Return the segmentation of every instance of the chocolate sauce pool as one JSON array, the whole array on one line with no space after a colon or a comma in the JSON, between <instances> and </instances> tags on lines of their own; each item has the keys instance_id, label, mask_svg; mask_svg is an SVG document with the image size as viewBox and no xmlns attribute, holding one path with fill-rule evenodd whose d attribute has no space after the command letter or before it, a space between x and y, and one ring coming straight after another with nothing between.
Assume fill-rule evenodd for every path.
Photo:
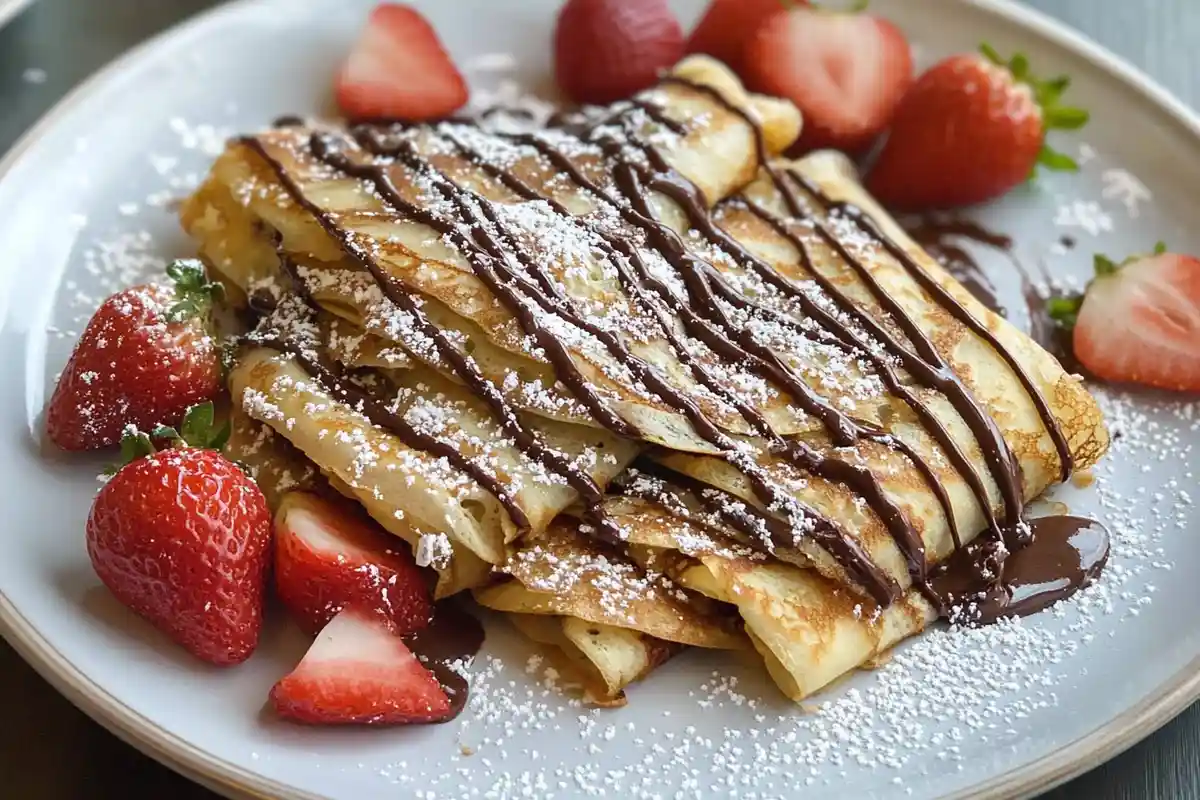
<instances>
[{"instance_id":1,"label":"chocolate sauce pool","mask_svg":"<svg viewBox=\"0 0 1200 800\"><path fill-rule=\"evenodd\" d=\"M989 541L973 542L955 553L931 581L935 593L942 600L941 615L953 622L974 625L986 625L1002 618L1034 614L1088 586L1098 577L1107 561L1110 550L1110 535L1106 528L1094 520L1073 516L1050 516L1029 520L1030 541L1018 550L1005 556L989 551Z\"/></svg>"},{"instance_id":2,"label":"chocolate sauce pool","mask_svg":"<svg viewBox=\"0 0 1200 800\"><path fill-rule=\"evenodd\" d=\"M883 346L916 384L945 396L971 431L1004 504L997 516L980 473L918 394L898 378L894 368L798 285L753 254L714 223L700 189L674 170L618 111L601 121L604 130L622 129L624 139L584 127L562 131L598 144L612 165L612 183L595 184L557 147L537 135L508 136L514 143L532 146L556 171L620 215L639 237L599 227L528 187L516 174L445 135L461 154L525 200L543 200L555 212L590 230L615 268L626 296L658 320L664 340L699 382L735 409L775 456L854 492L885 526L905 559L912 585L949 617L968 594L977 598L978 622L1039 609L1087 584L1102 567L1108 548L1085 550L1081 532L1097 528L1037 520L1026 524L1020 464L986 408L978 403L934 343L827 223L835 219L852 225L890 254L936 303L998 353L1035 406L1059 457L1063 480L1072 472L1072 457L1064 433L1037 385L994 335L859 208L828 196L804 174L771 166L758 121L708 86L670 76L664 80L703 95L742 118L755 133L760 162L786 204L788 215L780 216L742 197L738 201L796 247L806 273L841 311ZM739 457L736 445L687 395L664 381L616 336L595 326L574 299L562 292L539 254L526 252L487 199L435 168L400 132L403 125L355 125L348 136L313 132L307 143L309 155L334 171L369 183L397 216L429 226L451 240L475 274L546 354L557 376L600 425L623 437L640 436L583 377L568 352L533 308L589 332L623 365L743 473L761 505L806 519L805 531L753 520L731 521L753 545L750 527L775 541L756 542L764 550L808 536L830 553L862 589L884 606L900 598L903 590L838 522L782 493L753 460ZM975 496L988 528L978 541L963 547L945 488L933 467L908 445L828 402L728 314L726 306L760 314L800 335L836 347L869 363L888 390L907 404ZM747 368L784 391L795 404L823 424L836 449L869 442L889 447L911 462L945 510L957 550L947 567L931 569L918 528L866 467L775 433L762 415L711 375L678 338L678 326L727 364ZM327 212L308 199L287 168L258 138L242 139L275 172L286 191L376 280L386 297L412 317L459 379L488 406L497 422L522 451L577 490L586 509L584 531L620 545L620 532L602 509L603 492L588 475L540 440L468 355L462 353L425 317L410 288L395 278ZM744 296L717 268L690 250L675 231L655 218L648 199L655 191L675 200L695 232L799 306L817 330ZM913 234L989 307L998 308L995 286L955 239L973 239L1008 253L1012 241L964 221L919 226ZM813 267L808 245L792 228L806 222L861 281L906 338L894 335ZM261 342L292 354L335 394L374 411L372 399L284 341ZM406 201L385 166L395 160L426 179L442 202L428 208ZM498 497L518 527L528 526L522 512L483 465L472 464L469 474ZM643 261L645 250L655 250L681 277L687 297L671 292ZM688 128L645 101L629 104L679 134ZM372 420L413 440L417 433L379 412ZM436 648L437 632L429 632L420 647ZM421 447L440 452L448 446L432 440ZM1034 287L1026 280L1032 320Z\"/></svg>"}]
</instances>

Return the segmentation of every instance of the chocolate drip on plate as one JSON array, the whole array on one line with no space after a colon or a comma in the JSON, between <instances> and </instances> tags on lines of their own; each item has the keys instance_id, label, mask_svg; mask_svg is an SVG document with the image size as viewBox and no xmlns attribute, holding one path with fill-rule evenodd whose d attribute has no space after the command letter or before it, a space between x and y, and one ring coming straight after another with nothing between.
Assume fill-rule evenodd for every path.
<instances>
[{"instance_id":1,"label":"chocolate drip on plate","mask_svg":"<svg viewBox=\"0 0 1200 800\"><path fill-rule=\"evenodd\" d=\"M477 655L486 637L482 625L454 601L445 600L437 604L433 617L428 626L403 638L407 646L423 665L433 673L450 701L451 711L443 721L452 720L463 711L469 698L469 683L460 670L464 662Z\"/></svg>"},{"instance_id":2,"label":"chocolate drip on plate","mask_svg":"<svg viewBox=\"0 0 1200 800\"><path fill-rule=\"evenodd\" d=\"M1026 616L1038 612L1088 586L1098 577L1107 561L1110 550L1110 535L1106 528L1094 520L1072 516L1051 516L1029 520L1030 542L1010 555L995 551L994 542L974 542L953 555L932 579L932 585L939 602L939 613L953 622L974 625L988 624L1003 618Z\"/></svg>"}]
</instances>

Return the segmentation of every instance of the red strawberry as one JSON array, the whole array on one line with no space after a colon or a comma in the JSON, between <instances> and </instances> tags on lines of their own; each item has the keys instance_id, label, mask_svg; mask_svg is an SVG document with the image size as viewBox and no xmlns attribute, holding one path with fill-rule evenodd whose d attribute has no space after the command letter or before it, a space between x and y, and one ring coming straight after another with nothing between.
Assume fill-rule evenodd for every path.
<instances>
[{"instance_id":1,"label":"red strawberry","mask_svg":"<svg viewBox=\"0 0 1200 800\"><path fill-rule=\"evenodd\" d=\"M275 586L279 597L301 627L314 636L342 609L351 605L383 614L401 635L413 632L427 625L433 611L427 576L415 563L409 549L356 510L300 491L286 494L276 514Z\"/></svg>"},{"instance_id":2,"label":"red strawberry","mask_svg":"<svg viewBox=\"0 0 1200 800\"><path fill-rule=\"evenodd\" d=\"M821 148L836 148L852 154L866 149L886 127L912 80L913 67L910 46L902 32L887 20L862 13L798 7L778 12L764 21L744 50L744 77L750 89L790 99L801 111L804 117L803 133L793 149L798 153Z\"/></svg>"},{"instance_id":3,"label":"red strawberry","mask_svg":"<svg viewBox=\"0 0 1200 800\"><path fill-rule=\"evenodd\" d=\"M281 716L299 722L313 724L357 724L378 725L439 722L451 714L451 702L433 674L423 666L382 618L353 608L339 612L321 632L296 669L275 684L270 693L271 703Z\"/></svg>"},{"instance_id":4,"label":"red strawberry","mask_svg":"<svg viewBox=\"0 0 1200 800\"><path fill-rule=\"evenodd\" d=\"M59 380L47 410L47 434L58 447L74 451L102 448L119 442L127 425L147 429L159 423L175 425L189 406L217 396L221 385L220 348L209 332L209 313L214 300L220 296L220 284L208 283L199 261L178 261L166 270L175 286L147 285L132 287L110 297L99 307L81 336Z\"/></svg>"},{"instance_id":5,"label":"red strawberry","mask_svg":"<svg viewBox=\"0 0 1200 800\"><path fill-rule=\"evenodd\" d=\"M361 120L386 118L418 121L448 116L468 100L467 86L430 24L419 12L409 6L382 2L371 12L364 31L337 75L335 89L337 105L348 118Z\"/></svg>"},{"instance_id":6,"label":"red strawberry","mask_svg":"<svg viewBox=\"0 0 1200 800\"><path fill-rule=\"evenodd\" d=\"M1070 79L1064 77L1042 82L1030 75L1028 61L1019 54L1006 63L991 47L983 46L986 58L975 55L956 55L937 64L918 79L897 110L888 140L867 179L867 186L885 205L906 210L974 205L998 197L1028 179L1038 163L1051 169L1077 170L1075 162L1045 145L1046 131L1053 129L1077 129L1088 122L1087 111L1058 105Z\"/></svg>"},{"instance_id":7,"label":"red strawberry","mask_svg":"<svg viewBox=\"0 0 1200 800\"><path fill-rule=\"evenodd\" d=\"M1076 358L1093 376L1108 381L1136 383L1177 391L1200 391L1200 259L1168 252L1161 242L1151 256L1135 256L1118 265L1101 255L1095 257L1096 276L1082 298L1062 298L1051 302L1050 312L1062 325L1074 325L1073 348Z\"/></svg>"},{"instance_id":8,"label":"red strawberry","mask_svg":"<svg viewBox=\"0 0 1200 800\"><path fill-rule=\"evenodd\" d=\"M683 54L683 38L681 28L664 0L567 0L558 17L554 34L555 75L558 84L572 100L582 103L605 104L627 97L654 84L660 71L674 65Z\"/></svg>"},{"instance_id":9,"label":"red strawberry","mask_svg":"<svg viewBox=\"0 0 1200 800\"><path fill-rule=\"evenodd\" d=\"M249 657L258 643L271 538L271 515L261 492L241 469L214 450L183 446L155 452L147 434L131 434L122 444L127 456L149 453L121 467L96 497L86 527L87 550L97 575L119 601L150 622L198 658L217 665L237 664ZM190 428L201 428L193 414L212 420L212 404L205 404L189 414ZM155 437L177 438L171 429L158 429ZM221 434L206 444L220 444Z\"/></svg>"},{"instance_id":10,"label":"red strawberry","mask_svg":"<svg viewBox=\"0 0 1200 800\"><path fill-rule=\"evenodd\" d=\"M780 0L712 0L705 13L688 38L686 45L686 53L703 53L722 61L739 74L744 74L744 50L753 35L766 19L780 10L782 6ZM798 0L794 5L809 5Z\"/></svg>"}]
</instances>

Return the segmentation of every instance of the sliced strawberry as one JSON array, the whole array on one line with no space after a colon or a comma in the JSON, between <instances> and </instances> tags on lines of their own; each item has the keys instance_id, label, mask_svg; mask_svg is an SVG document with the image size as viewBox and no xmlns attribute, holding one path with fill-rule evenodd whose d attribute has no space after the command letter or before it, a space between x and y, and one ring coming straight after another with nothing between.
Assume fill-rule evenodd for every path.
<instances>
[{"instance_id":1,"label":"sliced strawberry","mask_svg":"<svg viewBox=\"0 0 1200 800\"><path fill-rule=\"evenodd\" d=\"M1170 253L1160 244L1153 255L1132 258L1119 265L1102 256L1096 256L1096 275L1082 300L1061 299L1052 304L1050 313L1064 325L1074 324L1073 347L1076 358L1095 377L1109 381L1135 383L1176 391L1200 391L1200 260L1190 256Z\"/></svg>"},{"instance_id":2,"label":"sliced strawberry","mask_svg":"<svg viewBox=\"0 0 1200 800\"><path fill-rule=\"evenodd\" d=\"M1071 159L1046 145L1047 130L1080 128L1089 120L1086 111L1058 104L1070 81L1065 77L1039 81L1030 72L1027 59L1019 53L1006 61L985 44L982 56L970 54L952 56L935 65L918 79L897 109L887 141L866 180L868 189L883 203L893 209L921 210L971 205L997 198L1028 179L1038 164L1050 169L1073 170L1078 167Z\"/></svg>"},{"instance_id":3,"label":"sliced strawberry","mask_svg":"<svg viewBox=\"0 0 1200 800\"><path fill-rule=\"evenodd\" d=\"M466 83L427 20L411 7L392 3L381 3L370 14L365 30L338 74L335 89L338 106L347 117L358 120L376 119L425 120L448 116L467 102L468 96Z\"/></svg>"},{"instance_id":4,"label":"sliced strawberry","mask_svg":"<svg viewBox=\"0 0 1200 800\"><path fill-rule=\"evenodd\" d=\"M840 12L808 7L799 7L778 12L763 22L745 49L744 77L750 89L790 99L804 114L803 131L793 150L798 153L821 148L832 148L855 154L867 148L886 127L913 78L913 64L909 43L901 31L888 21L865 13Z\"/></svg>"},{"instance_id":5,"label":"sliced strawberry","mask_svg":"<svg viewBox=\"0 0 1200 800\"><path fill-rule=\"evenodd\" d=\"M571 99L581 103L605 104L627 97L654 84L660 71L671 67L683 54L683 38L680 26L664 0L567 0L558 17L554 33L555 77L560 87Z\"/></svg>"},{"instance_id":6,"label":"sliced strawberry","mask_svg":"<svg viewBox=\"0 0 1200 800\"><path fill-rule=\"evenodd\" d=\"M739 74L743 74L745 49L752 36L767 18L779 12L782 6L780 0L712 0L705 13L691 33L686 43L685 52L691 54L700 53L709 55L723 62ZM792 5L809 5L798 0Z\"/></svg>"},{"instance_id":7,"label":"sliced strawberry","mask_svg":"<svg viewBox=\"0 0 1200 800\"><path fill-rule=\"evenodd\" d=\"M451 703L434 675L424 667L383 619L368 612L348 609L339 613L321 632L295 670L275 684L270 693L271 704L282 717L302 723L335 725L340 724L382 725L439 722L451 714Z\"/></svg>"},{"instance_id":8,"label":"sliced strawberry","mask_svg":"<svg viewBox=\"0 0 1200 800\"><path fill-rule=\"evenodd\" d=\"M341 504L302 492L292 492L284 496L276 515L275 583L278 596L302 628L315 635L339 612L350 605L377 612L387 618L399 634L411 633L427 625L433 610L427 574L416 565L409 548L349 504Z\"/></svg>"}]
</instances>

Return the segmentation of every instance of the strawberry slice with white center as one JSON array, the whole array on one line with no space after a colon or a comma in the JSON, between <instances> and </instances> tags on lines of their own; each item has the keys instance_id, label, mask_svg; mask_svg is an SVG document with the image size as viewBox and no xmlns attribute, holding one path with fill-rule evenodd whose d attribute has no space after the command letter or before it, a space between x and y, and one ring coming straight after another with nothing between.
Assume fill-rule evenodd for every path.
<instances>
[{"instance_id":1,"label":"strawberry slice with white center","mask_svg":"<svg viewBox=\"0 0 1200 800\"><path fill-rule=\"evenodd\" d=\"M1119 265L1102 256L1096 256L1096 278L1091 282L1082 301L1062 300L1051 305L1051 314L1069 325L1074 314L1073 350L1080 363L1096 377L1108 381L1134 383L1175 391L1200 392L1200 261L1195 257L1167 252L1161 243L1152 255L1132 258Z\"/></svg>"},{"instance_id":2,"label":"strawberry slice with white center","mask_svg":"<svg viewBox=\"0 0 1200 800\"><path fill-rule=\"evenodd\" d=\"M428 624L433 612L430 574L418 567L407 545L348 503L333 502L305 492L289 492L283 499L276 514L274 576L276 593L295 620L306 632L315 635L343 608L353 606L378 613L388 620L399 634L413 633Z\"/></svg>"},{"instance_id":3,"label":"strawberry slice with white center","mask_svg":"<svg viewBox=\"0 0 1200 800\"><path fill-rule=\"evenodd\" d=\"M371 12L365 30L338 74L335 87L337 104L346 117L356 120L385 119L420 121L448 116L467 102L468 90L464 79L450 58L429 22L418 12L409 6L383 2Z\"/></svg>"},{"instance_id":4,"label":"strawberry slice with white center","mask_svg":"<svg viewBox=\"0 0 1200 800\"><path fill-rule=\"evenodd\" d=\"M860 11L862 4L848 12L799 5L776 13L763 22L746 46L743 55L743 76L751 89L791 100L804 115L803 131L792 151L803 152L827 147L853 154L866 149L884 131L913 79L913 63L909 44L903 33L889 21Z\"/></svg>"},{"instance_id":5,"label":"strawberry slice with white center","mask_svg":"<svg viewBox=\"0 0 1200 800\"><path fill-rule=\"evenodd\" d=\"M347 609L338 614L320 634L295 670L275 684L270 693L270 701L280 716L297 722L318 725L392 725L440 722L451 715L451 703L435 676L425 668L382 618L356 609Z\"/></svg>"}]
</instances>

